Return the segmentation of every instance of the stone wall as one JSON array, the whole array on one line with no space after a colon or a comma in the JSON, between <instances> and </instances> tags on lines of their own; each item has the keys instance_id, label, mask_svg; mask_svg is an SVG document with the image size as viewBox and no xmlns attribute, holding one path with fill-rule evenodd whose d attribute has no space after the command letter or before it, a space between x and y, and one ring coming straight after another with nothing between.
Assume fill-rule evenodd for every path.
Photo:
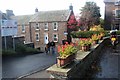
<instances>
[{"instance_id":1,"label":"stone wall","mask_svg":"<svg viewBox=\"0 0 120 80\"><path fill-rule=\"evenodd\" d=\"M105 39L104 40L99 43L101 44L98 44L92 47L91 51L85 52L78 51L76 58L76 59L73 63L68 66L64 68L58 68L56 65L56 64L47 69L47 72L50 73L52 78L62 79L65 78L69 79L70 78L78 78L78 74L80 79L81 77L82 79L82 75L83 77L86 71L92 63L93 61L94 63L95 59L97 59L100 55L103 48L104 47L108 44L110 43L110 39L108 38L107 38Z\"/></svg>"}]
</instances>

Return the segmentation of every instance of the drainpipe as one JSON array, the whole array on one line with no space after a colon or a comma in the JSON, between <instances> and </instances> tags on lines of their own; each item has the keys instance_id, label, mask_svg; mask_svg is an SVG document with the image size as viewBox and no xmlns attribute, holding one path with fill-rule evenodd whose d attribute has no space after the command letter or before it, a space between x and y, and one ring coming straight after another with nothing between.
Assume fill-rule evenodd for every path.
<instances>
[{"instance_id":1,"label":"drainpipe","mask_svg":"<svg viewBox=\"0 0 120 80\"><path fill-rule=\"evenodd\" d=\"M29 28L30 38L30 42L32 42L32 36L31 27L31 23L29 23Z\"/></svg>"}]
</instances>

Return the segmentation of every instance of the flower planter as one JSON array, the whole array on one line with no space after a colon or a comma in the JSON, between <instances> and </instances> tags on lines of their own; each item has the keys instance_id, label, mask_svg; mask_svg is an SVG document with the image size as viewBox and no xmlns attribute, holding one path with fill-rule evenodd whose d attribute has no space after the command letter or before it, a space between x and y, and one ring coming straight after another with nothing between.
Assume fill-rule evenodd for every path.
<instances>
[{"instance_id":1,"label":"flower planter","mask_svg":"<svg viewBox=\"0 0 120 80\"><path fill-rule=\"evenodd\" d=\"M94 45L99 43L99 40L94 40L93 42L93 46Z\"/></svg>"},{"instance_id":2,"label":"flower planter","mask_svg":"<svg viewBox=\"0 0 120 80\"><path fill-rule=\"evenodd\" d=\"M87 45L85 46L81 46L81 50L84 51L89 51L91 47L91 45Z\"/></svg>"},{"instance_id":3,"label":"flower planter","mask_svg":"<svg viewBox=\"0 0 120 80\"><path fill-rule=\"evenodd\" d=\"M72 62L75 58L75 54L73 54L71 55L66 58L57 57L57 67L64 67Z\"/></svg>"}]
</instances>

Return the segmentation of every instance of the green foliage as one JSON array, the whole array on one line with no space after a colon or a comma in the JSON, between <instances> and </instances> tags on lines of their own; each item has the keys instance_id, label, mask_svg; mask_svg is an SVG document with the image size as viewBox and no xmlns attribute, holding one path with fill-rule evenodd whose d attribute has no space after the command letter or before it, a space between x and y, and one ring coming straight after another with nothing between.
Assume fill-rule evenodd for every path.
<instances>
[{"instance_id":1,"label":"green foliage","mask_svg":"<svg viewBox=\"0 0 120 80\"><path fill-rule=\"evenodd\" d=\"M77 47L76 49L73 45L66 44L64 45L58 46L58 53L61 55L58 57L65 58L73 54L76 54L78 50L77 51Z\"/></svg>"},{"instance_id":2,"label":"green foliage","mask_svg":"<svg viewBox=\"0 0 120 80\"><path fill-rule=\"evenodd\" d=\"M2 55L12 55L17 53L12 49L9 49L7 50L3 49L2 51Z\"/></svg>"},{"instance_id":3,"label":"green foliage","mask_svg":"<svg viewBox=\"0 0 120 80\"><path fill-rule=\"evenodd\" d=\"M40 52L38 49L30 48L32 47L27 47L26 45L22 44L17 44L15 50L12 49L2 50L2 54L4 55L8 55L21 54L30 54Z\"/></svg>"},{"instance_id":4,"label":"green foliage","mask_svg":"<svg viewBox=\"0 0 120 80\"><path fill-rule=\"evenodd\" d=\"M101 17L100 13L100 9L96 4L95 2L85 2L87 3L83 6L85 7L82 7L81 12L81 22L83 27L84 25L86 29L89 30L90 26L95 25L93 24L98 25L100 22L100 17Z\"/></svg>"},{"instance_id":5,"label":"green foliage","mask_svg":"<svg viewBox=\"0 0 120 80\"><path fill-rule=\"evenodd\" d=\"M115 33L118 35L120 35L120 30Z\"/></svg>"},{"instance_id":6,"label":"green foliage","mask_svg":"<svg viewBox=\"0 0 120 80\"><path fill-rule=\"evenodd\" d=\"M75 38L89 38L94 34L100 34L102 32L98 31L76 31L78 32L73 31L71 34L72 37Z\"/></svg>"},{"instance_id":7,"label":"green foliage","mask_svg":"<svg viewBox=\"0 0 120 80\"><path fill-rule=\"evenodd\" d=\"M18 53L25 53L26 51L27 46L26 46L22 44L17 44L16 47L15 51Z\"/></svg>"},{"instance_id":8,"label":"green foliage","mask_svg":"<svg viewBox=\"0 0 120 80\"><path fill-rule=\"evenodd\" d=\"M40 51L38 49L30 48L32 47L27 47L26 49L26 53L35 53Z\"/></svg>"},{"instance_id":9,"label":"green foliage","mask_svg":"<svg viewBox=\"0 0 120 80\"><path fill-rule=\"evenodd\" d=\"M104 32L105 36L110 36L110 31L108 30ZM118 35L120 35L120 30L115 33Z\"/></svg>"},{"instance_id":10,"label":"green foliage","mask_svg":"<svg viewBox=\"0 0 120 80\"><path fill-rule=\"evenodd\" d=\"M100 18L100 24L103 28L104 24L104 19Z\"/></svg>"}]
</instances>

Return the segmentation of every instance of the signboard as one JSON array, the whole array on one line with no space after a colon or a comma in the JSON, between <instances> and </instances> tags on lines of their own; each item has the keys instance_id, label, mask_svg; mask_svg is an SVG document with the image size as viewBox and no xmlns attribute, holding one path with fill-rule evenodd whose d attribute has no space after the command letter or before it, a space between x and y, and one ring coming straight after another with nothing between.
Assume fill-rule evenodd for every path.
<instances>
[{"instance_id":1,"label":"signboard","mask_svg":"<svg viewBox=\"0 0 120 80\"><path fill-rule=\"evenodd\" d=\"M17 35L17 24L16 20L1 20L1 35L4 36L10 36Z\"/></svg>"}]
</instances>

